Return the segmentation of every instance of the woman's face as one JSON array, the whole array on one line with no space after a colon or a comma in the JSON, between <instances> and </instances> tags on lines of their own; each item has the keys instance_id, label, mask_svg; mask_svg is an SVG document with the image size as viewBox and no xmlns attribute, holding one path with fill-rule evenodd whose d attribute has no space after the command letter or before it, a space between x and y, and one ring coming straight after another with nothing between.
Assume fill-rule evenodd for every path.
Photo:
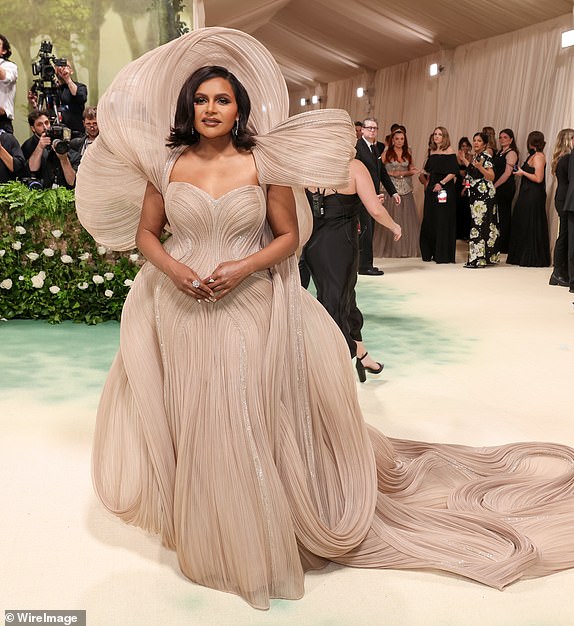
<instances>
[{"instance_id":1,"label":"woman's face","mask_svg":"<svg viewBox=\"0 0 574 626\"><path fill-rule=\"evenodd\" d=\"M508 134L504 133L500 133L499 136L499 142L502 149L504 149L511 145L512 140L510 136Z\"/></svg>"},{"instance_id":2,"label":"woman's face","mask_svg":"<svg viewBox=\"0 0 574 626\"><path fill-rule=\"evenodd\" d=\"M439 147L440 147L443 142L443 135L442 131L438 128L436 128L433 133L433 140L435 144Z\"/></svg>"},{"instance_id":3,"label":"woman's face","mask_svg":"<svg viewBox=\"0 0 574 626\"><path fill-rule=\"evenodd\" d=\"M461 145L461 150L466 154L468 154L471 150L472 147L470 143L464 142Z\"/></svg>"},{"instance_id":4,"label":"woman's face","mask_svg":"<svg viewBox=\"0 0 574 626\"><path fill-rule=\"evenodd\" d=\"M237 102L230 82L226 79L219 77L215 77L200 84L194 96L194 126L198 133L207 138L216 138L229 134L239 116Z\"/></svg>"},{"instance_id":5,"label":"woman's face","mask_svg":"<svg viewBox=\"0 0 574 626\"><path fill-rule=\"evenodd\" d=\"M392 138L392 144L394 148L403 148L404 146L405 141L405 137L403 133L395 133Z\"/></svg>"},{"instance_id":6,"label":"woman's face","mask_svg":"<svg viewBox=\"0 0 574 626\"><path fill-rule=\"evenodd\" d=\"M486 147L486 145L480 136L481 135L476 135L473 139L473 149L476 155L484 151Z\"/></svg>"}]
</instances>

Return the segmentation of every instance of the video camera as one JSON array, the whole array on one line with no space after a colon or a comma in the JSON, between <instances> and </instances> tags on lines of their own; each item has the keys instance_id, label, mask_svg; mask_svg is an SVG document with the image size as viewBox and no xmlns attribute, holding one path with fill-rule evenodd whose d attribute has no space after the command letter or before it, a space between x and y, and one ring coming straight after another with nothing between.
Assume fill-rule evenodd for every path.
<instances>
[{"instance_id":1,"label":"video camera","mask_svg":"<svg viewBox=\"0 0 574 626\"><path fill-rule=\"evenodd\" d=\"M60 154L68 153L71 136L71 129L61 124L61 116L60 111L61 103L58 88L58 82L56 76L56 68L68 66L67 58L57 58L52 54L53 46L51 41L46 40L41 43L37 59L32 62L32 75L37 76L30 90L38 96L37 108L48 113L51 124L51 128L46 132L46 136L51 137L53 150Z\"/></svg>"},{"instance_id":2,"label":"video camera","mask_svg":"<svg viewBox=\"0 0 574 626\"><path fill-rule=\"evenodd\" d=\"M38 91L45 87L56 87L56 67L65 67L68 63L66 58L56 58L52 53L53 46L50 41L46 40L41 42L37 60L32 62L32 71L34 76L40 76L35 80L34 85Z\"/></svg>"}]
</instances>

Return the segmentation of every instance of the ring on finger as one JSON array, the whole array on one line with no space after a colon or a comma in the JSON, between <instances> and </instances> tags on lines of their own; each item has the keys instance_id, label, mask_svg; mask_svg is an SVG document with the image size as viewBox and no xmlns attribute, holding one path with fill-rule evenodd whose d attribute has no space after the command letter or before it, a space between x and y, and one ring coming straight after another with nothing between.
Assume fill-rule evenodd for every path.
<instances>
[{"instance_id":1,"label":"ring on finger","mask_svg":"<svg viewBox=\"0 0 574 626\"><path fill-rule=\"evenodd\" d=\"M199 288L201 284L199 280L195 279L196 280L193 280L191 284L193 288L197 289Z\"/></svg>"}]
</instances>

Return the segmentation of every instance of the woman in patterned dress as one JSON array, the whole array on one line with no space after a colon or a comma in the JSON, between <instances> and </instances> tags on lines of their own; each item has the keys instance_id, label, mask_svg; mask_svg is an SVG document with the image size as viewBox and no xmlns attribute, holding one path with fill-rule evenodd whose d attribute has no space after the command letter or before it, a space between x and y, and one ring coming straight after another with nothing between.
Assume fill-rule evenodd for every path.
<instances>
[{"instance_id":1,"label":"woman in patterned dress","mask_svg":"<svg viewBox=\"0 0 574 626\"><path fill-rule=\"evenodd\" d=\"M495 264L499 262L498 238L499 234L496 194L493 183L494 177L493 161L486 149L488 144L488 137L485 133L479 132L473 136L473 148L474 154L471 160L466 160L469 200L470 204L471 222L468 259L464 267L469 268L484 267L489 264Z\"/></svg>"}]
</instances>

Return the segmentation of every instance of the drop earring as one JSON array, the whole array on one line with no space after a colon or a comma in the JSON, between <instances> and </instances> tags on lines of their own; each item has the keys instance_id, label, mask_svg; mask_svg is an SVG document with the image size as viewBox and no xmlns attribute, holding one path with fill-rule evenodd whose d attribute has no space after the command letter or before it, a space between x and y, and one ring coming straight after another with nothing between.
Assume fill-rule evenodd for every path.
<instances>
[{"instance_id":1,"label":"drop earring","mask_svg":"<svg viewBox=\"0 0 574 626\"><path fill-rule=\"evenodd\" d=\"M237 139L238 127L238 120L236 120L234 125L232 129L232 133L235 139Z\"/></svg>"}]
</instances>

